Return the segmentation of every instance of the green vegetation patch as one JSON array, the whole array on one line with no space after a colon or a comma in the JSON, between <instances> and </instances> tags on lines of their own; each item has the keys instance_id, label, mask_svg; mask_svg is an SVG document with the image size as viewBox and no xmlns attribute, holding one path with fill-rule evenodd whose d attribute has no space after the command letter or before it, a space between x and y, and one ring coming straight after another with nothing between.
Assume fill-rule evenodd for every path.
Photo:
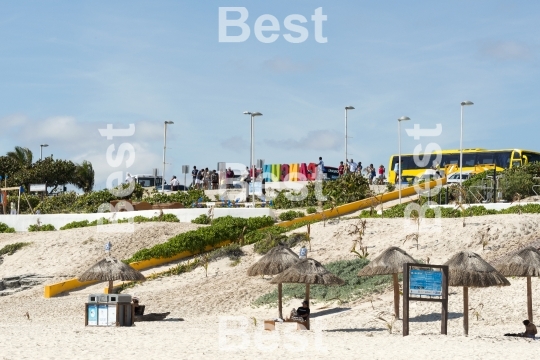
<instances>
[{"instance_id":1,"label":"green vegetation patch","mask_svg":"<svg viewBox=\"0 0 540 360\"><path fill-rule=\"evenodd\" d=\"M5 255L12 255L18 250L22 248L31 244L32 243L26 242L18 242L16 243L10 244L5 246L1 249L0 250L0 256Z\"/></svg>"},{"instance_id":2,"label":"green vegetation patch","mask_svg":"<svg viewBox=\"0 0 540 360\"><path fill-rule=\"evenodd\" d=\"M3 223L0 222L0 233L15 233L15 229L8 226L7 224Z\"/></svg>"},{"instance_id":3,"label":"green vegetation patch","mask_svg":"<svg viewBox=\"0 0 540 360\"><path fill-rule=\"evenodd\" d=\"M57 229L51 224L44 224L42 225L38 224L34 224L36 225L31 225L28 227L28 231L30 232L45 231L54 231Z\"/></svg>"},{"instance_id":4,"label":"green vegetation patch","mask_svg":"<svg viewBox=\"0 0 540 360\"><path fill-rule=\"evenodd\" d=\"M302 217L306 216L304 215L306 214L300 211L289 210L289 211L284 212L279 215L279 219L283 221L288 221L292 220L296 218Z\"/></svg>"},{"instance_id":5,"label":"green vegetation patch","mask_svg":"<svg viewBox=\"0 0 540 360\"><path fill-rule=\"evenodd\" d=\"M190 221L195 224L200 224L207 225L211 223L212 221L212 219L206 214L201 214L201 215Z\"/></svg>"},{"instance_id":6,"label":"green vegetation patch","mask_svg":"<svg viewBox=\"0 0 540 360\"><path fill-rule=\"evenodd\" d=\"M241 239L244 235L258 229L270 226L274 223L274 219L268 216L249 218L248 219L226 216L213 220L211 226L204 227L176 235L164 243L145 249L138 250L130 259L124 260L128 263L156 258L162 258L171 257L184 251L197 252L203 252L207 246L215 246L220 243L227 240L235 241Z\"/></svg>"},{"instance_id":7,"label":"green vegetation patch","mask_svg":"<svg viewBox=\"0 0 540 360\"><path fill-rule=\"evenodd\" d=\"M331 272L345 281L344 286L332 286L312 285L310 288L310 298L318 301L325 302L337 300L343 302L350 301L368 296L375 293L382 293L392 281L392 275L385 275L370 277L358 277L357 275L360 270L370 262L366 259L355 259L353 260L343 260L329 263L324 267ZM305 295L305 284L283 284L283 295L284 299L303 299ZM278 304L277 286L275 290L256 299L252 304L256 306L274 306Z\"/></svg>"}]
</instances>

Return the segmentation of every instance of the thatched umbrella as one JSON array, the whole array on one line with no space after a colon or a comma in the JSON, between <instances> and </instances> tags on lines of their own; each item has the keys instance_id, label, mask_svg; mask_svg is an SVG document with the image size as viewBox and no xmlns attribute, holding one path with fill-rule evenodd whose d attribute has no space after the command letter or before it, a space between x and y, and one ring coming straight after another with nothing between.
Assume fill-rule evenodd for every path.
<instances>
[{"instance_id":1,"label":"thatched umbrella","mask_svg":"<svg viewBox=\"0 0 540 360\"><path fill-rule=\"evenodd\" d=\"M77 278L81 281L109 281L108 293L112 293L113 289L113 280L132 281L141 281L146 279L144 275L130 266L112 257L107 257L94 265L80 276Z\"/></svg>"},{"instance_id":2,"label":"thatched umbrella","mask_svg":"<svg viewBox=\"0 0 540 360\"><path fill-rule=\"evenodd\" d=\"M310 284L329 285L342 285L346 282L331 273L326 269L316 260L309 258L300 261L287 269L275 277L271 282L275 284L284 283L302 283L306 284L306 299L309 305Z\"/></svg>"},{"instance_id":3,"label":"thatched umbrella","mask_svg":"<svg viewBox=\"0 0 540 360\"><path fill-rule=\"evenodd\" d=\"M299 260L298 256L288 247L280 245L273 248L257 262L250 267L247 272L248 276L261 276L266 275L270 276L277 275L298 262ZM278 283L278 298L279 316L282 320L282 284Z\"/></svg>"},{"instance_id":4,"label":"thatched umbrella","mask_svg":"<svg viewBox=\"0 0 540 360\"><path fill-rule=\"evenodd\" d=\"M530 322L533 322L532 295L531 276L540 276L540 252L533 247L527 247L500 260L494 267L504 276L510 276L527 277L527 302L528 318Z\"/></svg>"},{"instance_id":5,"label":"thatched umbrella","mask_svg":"<svg viewBox=\"0 0 540 360\"><path fill-rule=\"evenodd\" d=\"M468 336L468 287L510 286L509 281L494 268L484 260L476 253L469 251L463 251L454 255L445 263L449 268L449 286L463 286L464 322L464 334Z\"/></svg>"},{"instance_id":6,"label":"thatched umbrella","mask_svg":"<svg viewBox=\"0 0 540 360\"><path fill-rule=\"evenodd\" d=\"M403 250L397 247L390 247L373 260L358 273L358 276L367 276L384 275L393 274L394 300L394 310L396 319L399 319L399 305L400 301L399 294L399 290L398 273L403 273L403 264L410 263L418 263L410 255Z\"/></svg>"}]
</instances>

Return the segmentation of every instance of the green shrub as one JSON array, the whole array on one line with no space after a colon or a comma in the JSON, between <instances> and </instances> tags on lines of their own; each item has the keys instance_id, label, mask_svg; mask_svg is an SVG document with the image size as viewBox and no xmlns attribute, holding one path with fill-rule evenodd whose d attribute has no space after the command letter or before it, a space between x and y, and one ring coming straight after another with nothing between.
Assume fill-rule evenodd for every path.
<instances>
[{"instance_id":1,"label":"green shrub","mask_svg":"<svg viewBox=\"0 0 540 360\"><path fill-rule=\"evenodd\" d=\"M15 252L23 247L30 245L32 243L24 242L18 242L16 243L10 244L5 246L1 249L0 250L0 256L5 255L13 255Z\"/></svg>"},{"instance_id":2,"label":"green shrub","mask_svg":"<svg viewBox=\"0 0 540 360\"><path fill-rule=\"evenodd\" d=\"M305 215L303 212L299 211L290 210L282 213L279 215L279 219L283 221L289 221L299 217L304 217Z\"/></svg>"},{"instance_id":3,"label":"green shrub","mask_svg":"<svg viewBox=\"0 0 540 360\"><path fill-rule=\"evenodd\" d=\"M259 226L263 227L275 223L271 217L267 216L259 218L252 218L248 219L225 216L214 220L210 226L204 227L191 231L179 234L173 237L166 242L146 249L142 249L138 251L129 259L124 262L132 262L156 258L162 258L171 257L183 251L189 251L194 253L203 251L207 246L214 246L226 240L236 241L243 235L255 230Z\"/></svg>"},{"instance_id":4,"label":"green shrub","mask_svg":"<svg viewBox=\"0 0 540 360\"><path fill-rule=\"evenodd\" d=\"M265 254L273 248L279 245L284 245L291 248L302 242L306 242L310 240L307 233L294 233L289 236L282 234L275 234L267 233L267 236L261 239L255 243L254 247L254 251L260 254Z\"/></svg>"},{"instance_id":5,"label":"green shrub","mask_svg":"<svg viewBox=\"0 0 540 360\"><path fill-rule=\"evenodd\" d=\"M217 249L210 252L209 257L210 260L217 260L222 258L227 257L232 261L238 260L244 253L241 246L236 243L234 243Z\"/></svg>"},{"instance_id":6,"label":"green shrub","mask_svg":"<svg viewBox=\"0 0 540 360\"><path fill-rule=\"evenodd\" d=\"M54 231L57 229L51 224L46 224L42 225L34 224L36 225L31 225L28 227L28 231L30 232L43 231Z\"/></svg>"},{"instance_id":7,"label":"green shrub","mask_svg":"<svg viewBox=\"0 0 540 360\"><path fill-rule=\"evenodd\" d=\"M89 221L87 220L84 220L80 221L74 221L67 224L59 228L61 229L58 230L65 230L70 229L87 227L91 226Z\"/></svg>"},{"instance_id":8,"label":"green shrub","mask_svg":"<svg viewBox=\"0 0 540 360\"><path fill-rule=\"evenodd\" d=\"M310 298L314 300L323 301L331 301L335 300L342 301L349 301L368 296L374 293L383 292L387 286L392 282L392 275L387 275L368 277L358 277L357 275L360 270L370 262L366 259L355 259L353 260L343 260L330 263L325 266L328 270L345 281L344 286L333 286L311 285L310 290ZM283 284L283 298L303 299L305 296L305 284ZM256 299L253 304L257 306L272 305L277 304L277 289L269 293L264 295Z\"/></svg>"},{"instance_id":9,"label":"green shrub","mask_svg":"<svg viewBox=\"0 0 540 360\"><path fill-rule=\"evenodd\" d=\"M193 223L196 224L209 224L211 223L211 219L208 215L204 214L201 214L201 215L190 221Z\"/></svg>"},{"instance_id":10,"label":"green shrub","mask_svg":"<svg viewBox=\"0 0 540 360\"><path fill-rule=\"evenodd\" d=\"M307 214L312 214L317 212L317 209L314 207L308 207L306 210Z\"/></svg>"},{"instance_id":11,"label":"green shrub","mask_svg":"<svg viewBox=\"0 0 540 360\"><path fill-rule=\"evenodd\" d=\"M15 229L8 226L7 224L3 223L0 222L0 233L15 233Z\"/></svg>"},{"instance_id":12,"label":"green shrub","mask_svg":"<svg viewBox=\"0 0 540 360\"><path fill-rule=\"evenodd\" d=\"M347 174L335 180L329 181L322 181L322 194L337 205L340 205L364 199L369 192L369 186L368 181L364 177L353 174ZM306 185L307 195L303 200L297 201L292 201L287 198L287 194L298 196L300 192L285 190L277 192L277 195L274 200L274 208L279 209L288 209L298 207L317 206L319 202L316 195L316 189L315 182L310 182Z\"/></svg>"}]
</instances>

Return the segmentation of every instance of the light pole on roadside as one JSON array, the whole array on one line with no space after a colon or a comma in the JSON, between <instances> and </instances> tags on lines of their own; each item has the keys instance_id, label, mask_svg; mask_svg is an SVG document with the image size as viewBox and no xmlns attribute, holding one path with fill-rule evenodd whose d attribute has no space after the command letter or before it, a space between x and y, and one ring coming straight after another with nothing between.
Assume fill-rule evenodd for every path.
<instances>
[{"instance_id":1,"label":"light pole on roadside","mask_svg":"<svg viewBox=\"0 0 540 360\"><path fill-rule=\"evenodd\" d=\"M165 177L166 157L166 139L167 129L167 125L171 125L175 123L172 121L164 121L164 139L163 158L163 164L162 183L162 191L164 194Z\"/></svg>"},{"instance_id":2,"label":"light pole on roadside","mask_svg":"<svg viewBox=\"0 0 540 360\"><path fill-rule=\"evenodd\" d=\"M40 147L40 160L42 160L42 157L43 147L47 147L50 145L46 144L41 144Z\"/></svg>"},{"instance_id":3,"label":"light pole on roadside","mask_svg":"<svg viewBox=\"0 0 540 360\"><path fill-rule=\"evenodd\" d=\"M461 103L461 111L460 132L460 186L462 186L463 178L462 178L463 158L463 110L464 106L467 106L474 105L474 103L470 101L464 101L462 102ZM461 198L461 193L460 195L460 200Z\"/></svg>"},{"instance_id":4,"label":"light pole on roadside","mask_svg":"<svg viewBox=\"0 0 540 360\"><path fill-rule=\"evenodd\" d=\"M401 175L402 171L401 166L401 129L400 125L402 121L406 121L410 120L410 118L406 116L401 116L403 117L398 118L398 148L399 152L398 163L398 172L397 177L399 184L399 202L401 205L401 188L402 182Z\"/></svg>"},{"instance_id":5,"label":"light pole on roadside","mask_svg":"<svg viewBox=\"0 0 540 360\"><path fill-rule=\"evenodd\" d=\"M348 119L347 114L348 110L352 110L356 109L352 106L346 106L345 109L345 162L347 162L348 156L348 149L347 144L348 146Z\"/></svg>"},{"instance_id":6,"label":"light pole on roadside","mask_svg":"<svg viewBox=\"0 0 540 360\"><path fill-rule=\"evenodd\" d=\"M263 114L259 112L252 112L244 111L244 114L249 115L250 115L251 131L250 136L251 140L250 151L250 173L252 172L252 176L250 175L253 188L253 192L252 199L253 208L255 208L255 184L256 172L254 166L254 117L258 116L262 116ZM248 193L249 195L249 190Z\"/></svg>"}]
</instances>

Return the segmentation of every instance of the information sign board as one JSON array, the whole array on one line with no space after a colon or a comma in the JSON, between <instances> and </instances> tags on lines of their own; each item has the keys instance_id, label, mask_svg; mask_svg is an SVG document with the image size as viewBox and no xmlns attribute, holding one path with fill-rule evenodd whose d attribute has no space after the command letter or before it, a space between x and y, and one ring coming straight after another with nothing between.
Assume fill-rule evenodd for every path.
<instances>
[{"instance_id":1,"label":"information sign board","mask_svg":"<svg viewBox=\"0 0 540 360\"><path fill-rule=\"evenodd\" d=\"M419 268L411 267L409 277L409 296L413 297L421 295L426 296L442 296L443 278L443 274L441 268Z\"/></svg>"}]
</instances>

